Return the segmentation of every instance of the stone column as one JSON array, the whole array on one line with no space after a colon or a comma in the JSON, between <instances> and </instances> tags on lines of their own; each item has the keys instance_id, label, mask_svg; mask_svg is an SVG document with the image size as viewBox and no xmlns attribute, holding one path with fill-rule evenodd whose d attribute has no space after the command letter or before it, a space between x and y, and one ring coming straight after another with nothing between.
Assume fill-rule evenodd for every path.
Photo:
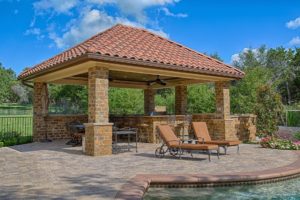
<instances>
[{"instance_id":1,"label":"stone column","mask_svg":"<svg viewBox=\"0 0 300 200\"><path fill-rule=\"evenodd\" d=\"M48 91L47 84L45 83L40 82L36 82L34 83L33 102L33 141L39 141L45 139L46 135L47 127L45 116L46 117L48 113L48 104L49 100L48 99Z\"/></svg>"},{"instance_id":2,"label":"stone column","mask_svg":"<svg viewBox=\"0 0 300 200\"><path fill-rule=\"evenodd\" d=\"M215 85L216 103L216 110L217 114L222 115L220 116L224 119L230 118L230 94L229 89L230 83L228 82L216 82Z\"/></svg>"},{"instance_id":3,"label":"stone column","mask_svg":"<svg viewBox=\"0 0 300 200\"><path fill-rule=\"evenodd\" d=\"M187 86L185 85L180 85L175 87L175 114L178 115L185 115L187 111Z\"/></svg>"},{"instance_id":4,"label":"stone column","mask_svg":"<svg viewBox=\"0 0 300 200\"><path fill-rule=\"evenodd\" d=\"M144 113L145 115L149 115L153 112L155 111L155 92L157 92L153 89L144 89Z\"/></svg>"},{"instance_id":5,"label":"stone column","mask_svg":"<svg viewBox=\"0 0 300 200\"><path fill-rule=\"evenodd\" d=\"M85 124L86 129L85 136L85 151L87 155L96 156L108 155L112 154L112 123L109 123L109 110L108 97L109 81L108 79L109 73L108 69L100 67L93 67L88 70L88 97L89 102L88 115L88 123Z\"/></svg>"}]
</instances>

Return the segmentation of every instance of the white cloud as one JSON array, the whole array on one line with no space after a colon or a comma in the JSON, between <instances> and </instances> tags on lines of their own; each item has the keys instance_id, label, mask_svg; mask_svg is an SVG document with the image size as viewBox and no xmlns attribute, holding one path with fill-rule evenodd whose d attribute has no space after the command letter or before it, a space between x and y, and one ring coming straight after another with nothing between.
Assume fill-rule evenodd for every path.
<instances>
[{"instance_id":1,"label":"white cloud","mask_svg":"<svg viewBox=\"0 0 300 200\"><path fill-rule=\"evenodd\" d=\"M40 38L42 36L41 32L47 32L49 37L54 43L57 48L66 48L82 41L93 35L103 31L112 26L118 23L144 28L154 33L167 38L170 36L159 27L159 22L150 20L147 14L149 14L147 9L154 9L157 11L163 11L165 15L179 18L182 17L187 17L187 15L180 13L176 14L171 12L167 7L169 5L173 5L181 0L84 0L70 0L66 1L58 0L39 0L32 4L35 12L35 14L30 25L30 29L26 31L26 35L35 35ZM47 20L46 29L45 28L41 30L37 25L42 18L40 15L48 16ZM107 5L118 9L113 13L105 11ZM60 20L55 20L62 15L68 20L62 23ZM49 46L53 46L51 43Z\"/></svg>"},{"instance_id":2,"label":"white cloud","mask_svg":"<svg viewBox=\"0 0 300 200\"><path fill-rule=\"evenodd\" d=\"M300 17L297 18L286 23L286 26L291 29L295 29L299 27L300 27Z\"/></svg>"},{"instance_id":3,"label":"white cloud","mask_svg":"<svg viewBox=\"0 0 300 200\"><path fill-rule=\"evenodd\" d=\"M163 6L169 4L173 4L178 2L181 0L89 0L89 2L101 5L108 4L115 4L120 10L123 14L135 17L138 22L144 23L147 21L147 17L144 11L145 9L156 6Z\"/></svg>"},{"instance_id":4,"label":"white cloud","mask_svg":"<svg viewBox=\"0 0 300 200\"><path fill-rule=\"evenodd\" d=\"M40 40L44 38L46 36L42 34L41 29L37 28L29 28L31 29L27 29L24 34L27 35L32 35L36 36L38 40Z\"/></svg>"},{"instance_id":5,"label":"white cloud","mask_svg":"<svg viewBox=\"0 0 300 200\"><path fill-rule=\"evenodd\" d=\"M161 9L164 13L166 16L176 17L180 18L184 18L188 16L187 14L181 13L176 14L171 12L168 8L165 7Z\"/></svg>"},{"instance_id":6,"label":"white cloud","mask_svg":"<svg viewBox=\"0 0 300 200\"><path fill-rule=\"evenodd\" d=\"M237 54L233 54L231 57L231 63L239 62L240 60L239 53L235 53Z\"/></svg>"},{"instance_id":7,"label":"white cloud","mask_svg":"<svg viewBox=\"0 0 300 200\"><path fill-rule=\"evenodd\" d=\"M34 28L26 30L25 35L30 35L31 34L36 35L40 35L41 34L41 30L38 28Z\"/></svg>"},{"instance_id":8,"label":"white cloud","mask_svg":"<svg viewBox=\"0 0 300 200\"><path fill-rule=\"evenodd\" d=\"M34 2L33 5L36 12L37 13L41 14L48 11L54 11L57 13L62 13L69 14L71 9L73 8L79 3L78 0L40 0L41 1Z\"/></svg>"},{"instance_id":9,"label":"white cloud","mask_svg":"<svg viewBox=\"0 0 300 200\"><path fill-rule=\"evenodd\" d=\"M89 9L87 8L82 11L82 14L80 18L72 22L68 29L62 36L58 36L55 32L50 32L49 36L55 43L58 48L64 48L69 47L86 39L97 33L101 32L114 25L120 23L132 26L139 27L143 27L141 24L129 21L125 18L113 17L108 15L106 12L95 9ZM161 30L149 30L164 37L168 37L168 35Z\"/></svg>"},{"instance_id":10,"label":"white cloud","mask_svg":"<svg viewBox=\"0 0 300 200\"><path fill-rule=\"evenodd\" d=\"M300 37L298 36L293 38L292 39L289 43L291 45L295 46L300 45Z\"/></svg>"}]
</instances>

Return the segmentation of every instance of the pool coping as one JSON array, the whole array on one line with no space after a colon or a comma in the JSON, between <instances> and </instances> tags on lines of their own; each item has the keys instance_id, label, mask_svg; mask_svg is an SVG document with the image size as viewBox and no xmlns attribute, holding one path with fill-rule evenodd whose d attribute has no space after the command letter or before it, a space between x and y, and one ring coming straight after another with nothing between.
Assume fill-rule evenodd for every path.
<instances>
[{"instance_id":1,"label":"pool coping","mask_svg":"<svg viewBox=\"0 0 300 200\"><path fill-rule=\"evenodd\" d=\"M115 199L120 200L141 200L147 191L150 186L161 187L197 187L220 186L227 186L247 184L258 184L274 182L288 179L300 176L300 151L296 151L292 153L295 153L298 157L296 161L288 165L281 167L259 171L249 172L243 172L231 174L219 174L215 175L207 174L179 174L175 175L167 174L139 174L132 178L126 183L121 187L120 191L116 194Z\"/></svg>"}]
</instances>

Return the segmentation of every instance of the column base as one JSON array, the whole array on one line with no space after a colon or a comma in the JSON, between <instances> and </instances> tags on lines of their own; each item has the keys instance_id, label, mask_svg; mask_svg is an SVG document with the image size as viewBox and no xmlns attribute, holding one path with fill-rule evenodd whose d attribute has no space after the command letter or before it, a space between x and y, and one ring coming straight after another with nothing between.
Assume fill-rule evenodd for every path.
<instances>
[{"instance_id":1,"label":"column base","mask_svg":"<svg viewBox=\"0 0 300 200\"><path fill-rule=\"evenodd\" d=\"M112 153L112 127L113 123L85 123L85 154L87 155L94 156L98 156L111 155Z\"/></svg>"}]
</instances>

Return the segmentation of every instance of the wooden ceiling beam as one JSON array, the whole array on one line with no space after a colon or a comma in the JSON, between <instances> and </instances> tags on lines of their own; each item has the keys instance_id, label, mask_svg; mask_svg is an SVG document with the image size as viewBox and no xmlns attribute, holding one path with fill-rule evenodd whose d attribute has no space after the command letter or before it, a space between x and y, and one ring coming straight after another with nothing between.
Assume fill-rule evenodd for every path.
<instances>
[{"instance_id":1,"label":"wooden ceiling beam","mask_svg":"<svg viewBox=\"0 0 300 200\"><path fill-rule=\"evenodd\" d=\"M180 85L186 85L203 83L207 83L207 81L197 80L190 80L178 78L179 79L166 80L167 85L164 86L159 84L154 84L150 86L145 82L130 81L118 80L114 80L109 82L109 86L111 87L124 88L129 88L144 89L151 88L156 89L169 88L174 87ZM50 83L57 84L76 85L88 85L88 78L84 77L69 77L71 78L66 78L49 82Z\"/></svg>"}]
</instances>

